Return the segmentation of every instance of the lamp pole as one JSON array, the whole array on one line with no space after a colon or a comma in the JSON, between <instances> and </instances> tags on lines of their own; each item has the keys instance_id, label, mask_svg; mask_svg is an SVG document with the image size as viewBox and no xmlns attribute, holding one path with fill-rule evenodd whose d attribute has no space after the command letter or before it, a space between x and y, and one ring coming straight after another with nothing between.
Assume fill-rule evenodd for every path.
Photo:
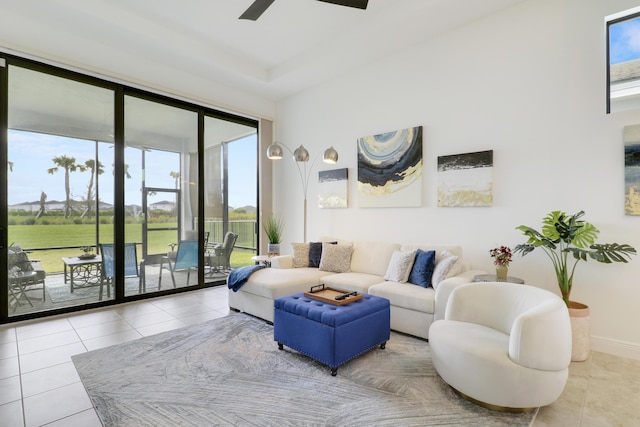
<instances>
[{"instance_id":1,"label":"lamp pole","mask_svg":"<svg viewBox=\"0 0 640 427\"><path fill-rule=\"evenodd\" d=\"M316 154L307 171L307 164L309 161L309 154L307 149L302 145L293 151L283 143L275 142L267 148L267 157L272 160L279 160L283 158L283 153L282 148L285 148L292 156L298 170L301 181L303 194L303 223L304 229L303 234L304 238L303 242L307 242L307 200L308 186L311 172L315 163L321 153ZM325 163L334 164L338 162L338 153L332 146L324 151L323 160Z\"/></svg>"}]
</instances>

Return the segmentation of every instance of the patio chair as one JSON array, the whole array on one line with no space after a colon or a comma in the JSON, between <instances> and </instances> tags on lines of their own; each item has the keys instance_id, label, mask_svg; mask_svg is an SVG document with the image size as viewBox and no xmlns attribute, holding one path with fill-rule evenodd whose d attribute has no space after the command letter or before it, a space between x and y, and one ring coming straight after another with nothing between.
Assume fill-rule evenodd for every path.
<instances>
[{"instance_id":1,"label":"patio chair","mask_svg":"<svg viewBox=\"0 0 640 427\"><path fill-rule=\"evenodd\" d=\"M167 255L162 257L158 283L158 290L161 290L162 274L164 268L170 270L173 287L176 288L176 285L174 272L187 270L187 286L189 285L190 273L192 269L198 270L198 240L181 240L178 244L177 250L175 253L175 257Z\"/></svg>"},{"instance_id":2,"label":"patio chair","mask_svg":"<svg viewBox=\"0 0 640 427\"><path fill-rule=\"evenodd\" d=\"M213 259L215 259L215 265L213 267L213 271L219 272L227 270L230 270L230 257L238 237L238 234L231 232L227 232L222 243L219 243L211 245L209 250L213 253Z\"/></svg>"},{"instance_id":3,"label":"patio chair","mask_svg":"<svg viewBox=\"0 0 640 427\"><path fill-rule=\"evenodd\" d=\"M23 251L19 245L12 245L8 250L7 256L8 266L8 280L9 296L14 299L10 303L14 302L13 313L17 308L21 299L25 299L28 304L33 308L33 304L27 292L42 289L42 301L44 302L46 298L46 287L45 282L46 274L43 267L38 260L30 260L27 253Z\"/></svg>"},{"instance_id":4,"label":"patio chair","mask_svg":"<svg viewBox=\"0 0 640 427\"><path fill-rule=\"evenodd\" d=\"M102 259L101 270L101 278L100 285L99 300L102 300L104 286L107 285L107 296L110 297L110 290L115 274L115 257L114 244L100 244L100 251ZM137 251L135 243L125 243L124 247L125 263L125 277L140 277L137 259Z\"/></svg>"}]
</instances>

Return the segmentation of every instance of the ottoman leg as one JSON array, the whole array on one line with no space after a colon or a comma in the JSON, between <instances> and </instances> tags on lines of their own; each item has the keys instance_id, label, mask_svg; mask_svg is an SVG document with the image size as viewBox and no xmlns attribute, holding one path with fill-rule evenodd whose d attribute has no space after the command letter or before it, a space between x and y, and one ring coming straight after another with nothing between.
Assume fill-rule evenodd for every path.
<instances>
[{"instance_id":1,"label":"ottoman leg","mask_svg":"<svg viewBox=\"0 0 640 427\"><path fill-rule=\"evenodd\" d=\"M337 369L339 368L335 367L337 368L331 368L331 374L332 376L336 376L337 374Z\"/></svg>"},{"instance_id":2,"label":"ottoman leg","mask_svg":"<svg viewBox=\"0 0 640 427\"><path fill-rule=\"evenodd\" d=\"M380 349L385 349L386 347L386 342L384 342L380 344Z\"/></svg>"},{"instance_id":3,"label":"ottoman leg","mask_svg":"<svg viewBox=\"0 0 640 427\"><path fill-rule=\"evenodd\" d=\"M278 346L279 350L283 350L283 345L282 343L278 343Z\"/></svg>"}]
</instances>

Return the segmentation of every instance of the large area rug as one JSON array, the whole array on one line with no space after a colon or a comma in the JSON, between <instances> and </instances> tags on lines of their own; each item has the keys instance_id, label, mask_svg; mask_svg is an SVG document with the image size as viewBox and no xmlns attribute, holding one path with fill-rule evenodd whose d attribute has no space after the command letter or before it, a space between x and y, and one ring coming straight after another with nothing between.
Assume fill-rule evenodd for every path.
<instances>
[{"instance_id":1,"label":"large area rug","mask_svg":"<svg viewBox=\"0 0 640 427\"><path fill-rule=\"evenodd\" d=\"M429 345L426 341L393 332L385 349L375 349L341 366L336 377L331 377L329 368L287 348L279 351L273 339L273 327L258 319L242 314L232 314L226 317L75 356L73 361L100 417L105 426L340 426L529 426L536 413L510 414L490 411L460 398L439 378L431 362Z\"/></svg>"}]
</instances>

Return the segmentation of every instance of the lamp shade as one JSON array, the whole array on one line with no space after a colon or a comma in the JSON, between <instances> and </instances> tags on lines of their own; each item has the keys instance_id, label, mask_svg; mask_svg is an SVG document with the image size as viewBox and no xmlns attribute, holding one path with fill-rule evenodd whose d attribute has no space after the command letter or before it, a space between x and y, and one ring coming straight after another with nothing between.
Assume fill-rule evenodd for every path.
<instances>
[{"instance_id":1,"label":"lamp shade","mask_svg":"<svg viewBox=\"0 0 640 427\"><path fill-rule=\"evenodd\" d=\"M338 152L331 145L331 147L326 150L325 150L324 154L323 159L324 162L330 164L336 164L338 160Z\"/></svg>"},{"instance_id":2,"label":"lamp shade","mask_svg":"<svg viewBox=\"0 0 640 427\"><path fill-rule=\"evenodd\" d=\"M282 159L283 157L283 151L281 146L276 142L275 142L268 146L267 151L267 156L268 158L273 160Z\"/></svg>"},{"instance_id":3,"label":"lamp shade","mask_svg":"<svg viewBox=\"0 0 640 427\"><path fill-rule=\"evenodd\" d=\"M309 153L307 149L302 145L301 145L293 152L294 160L297 162L305 162L309 161Z\"/></svg>"}]
</instances>

